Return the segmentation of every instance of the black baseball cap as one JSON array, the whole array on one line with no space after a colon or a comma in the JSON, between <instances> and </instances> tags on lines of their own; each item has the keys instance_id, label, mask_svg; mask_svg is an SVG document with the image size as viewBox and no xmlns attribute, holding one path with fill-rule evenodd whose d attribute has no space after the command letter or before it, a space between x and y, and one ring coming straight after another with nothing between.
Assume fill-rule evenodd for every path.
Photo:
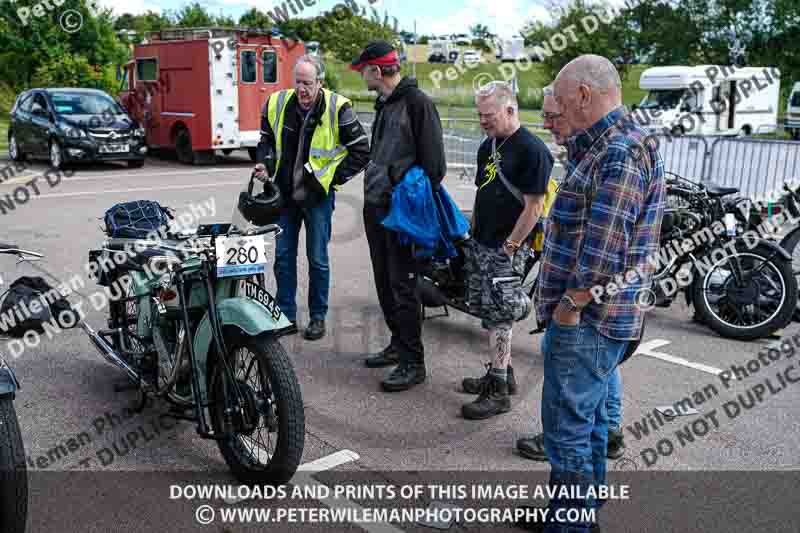
<instances>
[{"instance_id":1,"label":"black baseball cap","mask_svg":"<svg viewBox=\"0 0 800 533\"><path fill-rule=\"evenodd\" d=\"M367 65L377 65L382 66L399 65L400 61L395 48L389 43L385 41L373 41L368 44L359 56L352 61L349 67L352 70L359 71Z\"/></svg>"}]
</instances>

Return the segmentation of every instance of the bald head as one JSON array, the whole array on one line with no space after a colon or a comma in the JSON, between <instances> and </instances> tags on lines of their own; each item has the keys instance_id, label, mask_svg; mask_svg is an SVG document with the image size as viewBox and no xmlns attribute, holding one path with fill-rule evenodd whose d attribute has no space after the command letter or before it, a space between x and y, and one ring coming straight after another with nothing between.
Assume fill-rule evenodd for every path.
<instances>
[{"instance_id":1,"label":"bald head","mask_svg":"<svg viewBox=\"0 0 800 533\"><path fill-rule=\"evenodd\" d=\"M565 118L576 129L586 129L622 104L621 85L620 76L613 64L606 58L596 55L587 54L574 59L561 69L553 85L555 99L564 110Z\"/></svg>"}]
</instances>

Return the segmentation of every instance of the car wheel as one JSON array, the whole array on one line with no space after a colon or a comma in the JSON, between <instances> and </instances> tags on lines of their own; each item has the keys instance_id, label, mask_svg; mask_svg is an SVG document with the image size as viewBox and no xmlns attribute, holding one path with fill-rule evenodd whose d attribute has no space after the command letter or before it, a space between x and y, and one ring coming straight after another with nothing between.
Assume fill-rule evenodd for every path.
<instances>
[{"instance_id":1,"label":"car wheel","mask_svg":"<svg viewBox=\"0 0 800 533\"><path fill-rule=\"evenodd\" d=\"M129 168L142 168L144 165L144 160L128 160L127 164Z\"/></svg>"},{"instance_id":2,"label":"car wheel","mask_svg":"<svg viewBox=\"0 0 800 533\"><path fill-rule=\"evenodd\" d=\"M9 156L11 160L16 161L25 161L25 154L21 152L14 133L9 131Z\"/></svg>"},{"instance_id":3,"label":"car wheel","mask_svg":"<svg viewBox=\"0 0 800 533\"><path fill-rule=\"evenodd\" d=\"M235 150L231 149L223 149L222 151L225 156L228 156Z\"/></svg>"},{"instance_id":4,"label":"car wheel","mask_svg":"<svg viewBox=\"0 0 800 533\"><path fill-rule=\"evenodd\" d=\"M49 155L49 162L51 167L55 169L61 169L64 163L63 160L63 154L60 146L57 141L51 140L50 144Z\"/></svg>"}]
</instances>

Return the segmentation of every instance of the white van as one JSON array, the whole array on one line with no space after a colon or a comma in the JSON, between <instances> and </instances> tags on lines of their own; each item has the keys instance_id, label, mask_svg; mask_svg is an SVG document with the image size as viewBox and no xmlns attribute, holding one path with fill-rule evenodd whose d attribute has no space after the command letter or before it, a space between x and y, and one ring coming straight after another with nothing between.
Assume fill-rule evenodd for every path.
<instances>
[{"instance_id":1,"label":"white van","mask_svg":"<svg viewBox=\"0 0 800 533\"><path fill-rule=\"evenodd\" d=\"M785 123L785 128L795 140L800 140L800 82L795 82L787 103Z\"/></svg>"},{"instance_id":2,"label":"white van","mask_svg":"<svg viewBox=\"0 0 800 533\"><path fill-rule=\"evenodd\" d=\"M745 135L776 132L780 85L780 71L773 67L742 67L702 65L693 67L683 66L654 67L643 71L640 80L640 88L648 92L634 112L634 118L648 130L676 134L716 135Z\"/></svg>"}]
</instances>

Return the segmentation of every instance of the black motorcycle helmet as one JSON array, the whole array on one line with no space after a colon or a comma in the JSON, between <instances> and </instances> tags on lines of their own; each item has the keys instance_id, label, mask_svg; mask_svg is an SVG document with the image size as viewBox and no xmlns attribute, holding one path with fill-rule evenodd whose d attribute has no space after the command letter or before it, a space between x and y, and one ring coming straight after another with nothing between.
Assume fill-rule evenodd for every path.
<instances>
[{"instance_id":1,"label":"black motorcycle helmet","mask_svg":"<svg viewBox=\"0 0 800 533\"><path fill-rule=\"evenodd\" d=\"M264 191L253 197L254 173L250 179L248 190L240 192L238 204L238 210L247 221L257 226L264 226L270 224L276 223L280 217L283 205L283 200L279 188L274 182L269 180L264 183Z\"/></svg>"}]
</instances>

